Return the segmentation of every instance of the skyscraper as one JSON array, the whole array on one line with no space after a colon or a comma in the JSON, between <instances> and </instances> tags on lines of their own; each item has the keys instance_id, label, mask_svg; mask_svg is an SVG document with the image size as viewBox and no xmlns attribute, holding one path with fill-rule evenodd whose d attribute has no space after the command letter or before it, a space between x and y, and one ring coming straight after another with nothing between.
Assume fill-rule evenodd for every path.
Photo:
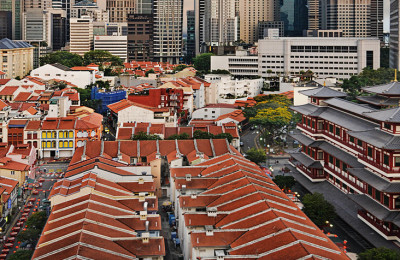
<instances>
[{"instance_id":1,"label":"skyscraper","mask_svg":"<svg viewBox=\"0 0 400 260\"><path fill-rule=\"evenodd\" d=\"M204 31L204 25L205 5L205 0L195 0L194 4L195 18L195 46L196 54L199 54L202 50L202 46L205 46Z\"/></svg>"},{"instance_id":2,"label":"skyscraper","mask_svg":"<svg viewBox=\"0 0 400 260\"><path fill-rule=\"evenodd\" d=\"M208 46L212 46L225 45L230 42L237 40L236 33L237 29L236 28L237 25L235 11L235 0L205 0L204 24L203 31L205 42Z\"/></svg>"},{"instance_id":3,"label":"skyscraper","mask_svg":"<svg viewBox=\"0 0 400 260\"><path fill-rule=\"evenodd\" d=\"M320 15L319 0L307 0L308 10L308 29L311 30L316 30L320 29Z\"/></svg>"},{"instance_id":4,"label":"skyscraper","mask_svg":"<svg viewBox=\"0 0 400 260\"><path fill-rule=\"evenodd\" d=\"M383 10L384 0L371 0L370 23L371 36L374 37L378 37L382 42L383 40L383 18L384 20Z\"/></svg>"},{"instance_id":5,"label":"skyscraper","mask_svg":"<svg viewBox=\"0 0 400 260\"><path fill-rule=\"evenodd\" d=\"M12 31L12 39L15 40L21 40L22 38L22 31L21 18L23 10L23 1L21 0L0 0L0 11L10 11L12 14L12 22L13 26Z\"/></svg>"},{"instance_id":6,"label":"skyscraper","mask_svg":"<svg viewBox=\"0 0 400 260\"><path fill-rule=\"evenodd\" d=\"M320 1L320 29L329 30L342 29L344 37L367 37L371 36L371 0L328 0L326 1Z\"/></svg>"},{"instance_id":7,"label":"skyscraper","mask_svg":"<svg viewBox=\"0 0 400 260\"><path fill-rule=\"evenodd\" d=\"M285 36L289 36L294 37L303 35L303 30L307 30L308 21L307 17L308 15L307 0L281 0L280 15L280 20L284 22L284 28Z\"/></svg>"},{"instance_id":8,"label":"skyscraper","mask_svg":"<svg viewBox=\"0 0 400 260\"><path fill-rule=\"evenodd\" d=\"M122 22L127 22L128 18L128 14L133 13L134 13L135 7L135 0L107 0L107 10L109 10L109 20L111 23Z\"/></svg>"},{"instance_id":9,"label":"skyscraper","mask_svg":"<svg viewBox=\"0 0 400 260\"><path fill-rule=\"evenodd\" d=\"M135 0L135 13L138 14L152 14L153 10L153 0Z\"/></svg>"},{"instance_id":10,"label":"skyscraper","mask_svg":"<svg viewBox=\"0 0 400 260\"><path fill-rule=\"evenodd\" d=\"M153 47L153 14L130 14L128 17L128 61L153 61L154 54Z\"/></svg>"},{"instance_id":11,"label":"skyscraper","mask_svg":"<svg viewBox=\"0 0 400 260\"><path fill-rule=\"evenodd\" d=\"M82 56L87 52L93 49L93 20L88 17L83 17L79 18L71 18L70 25L71 26L70 31L70 52L78 54Z\"/></svg>"},{"instance_id":12,"label":"skyscraper","mask_svg":"<svg viewBox=\"0 0 400 260\"><path fill-rule=\"evenodd\" d=\"M182 52L183 14L183 0L154 0L153 4L154 16L154 57L155 61L164 62L169 62L173 64L179 63L182 58Z\"/></svg>"},{"instance_id":13,"label":"skyscraper","mask_svg":"<svg viewBox=\"0 0 400 260\"><path fill-rule=\"evenodd\" d=\"M399 34L400 14L399 16L400 10L400 4L399 0L391 0L390 3L390 45L389 62L389 66L398 70L400 69L399 58L399 52L400 48L399 43Z\"/></svg>"},{"instance_id":14,"label":"skyscraper","mask_svg":"<svg viewBox=\"0 0 400 260\"><path fill-rule=\"evenodd\" d=\"M255 0L251 1L245 0L239 0L240 24L240 39L247 43L255 43L258 39L258 23L261 21L275 21L279 20L279 13L280 1L270 0Z\"/></svg>"},{"instance_id":15,"label":"skyscraper","mask_svg":"<svg viewBox=\"0 0 400 260\"><path fill-rule=\"evenodd\" d=\"M0 39L7 38L12 39L12 13L9 11L0 11Z\"/></svg>"},{"instance_id":16,"label":"skyscraper","mask_svg":"<svg viewBox=\"0 0 400 260\"><path fill-rule=\"evenodd\" d=\"M195 47L196 43L195 36L195 14L194 10L188 10L187 13L187 39L186 46L187 56L189 60L194 57L195 57Z\"/></svg>"}]
</instances>

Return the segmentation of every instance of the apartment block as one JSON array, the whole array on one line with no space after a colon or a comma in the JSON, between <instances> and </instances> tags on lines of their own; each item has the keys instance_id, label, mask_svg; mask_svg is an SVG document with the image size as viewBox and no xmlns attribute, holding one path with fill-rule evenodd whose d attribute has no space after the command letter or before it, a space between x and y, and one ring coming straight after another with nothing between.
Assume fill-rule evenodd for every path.
<instances>
[{"instance_id":1,"label":"apartment block","mask_svg":"<svg viewBox=\"0 0 400 260\"><path fill-rule=\"evenodd\" d=\"M33 68L33 57L34 47L27 43L20 41L13 41L7 38L5 38L0 40L0 70L6 74L6 78L12 78L19 77L21 78L28 74Z\"/></svg>"},{"instance_id":2,"label":"apartment block","mask_svg":"<svg viewBox=\"0 0 400 260\"><path fill-rule=\"evenodd\" d=\"M111 54L120 58L123 62L127 62L127 36L118 36L114 35L112 36L95 36L94 39L94 50L98 50L107 51L111 53Z\"/></svg>"},{"instance_id":3,"label":"apartment block","mask_svg":"<svg viewBox=\"0 0 400 260\"><path fill-rule=\"evenodd\" d=\"M87 52L93 49L93 20L88 17L83 17L79 18L70 18L70 52L78 54L82 56Z\"/></svg>"}]
</instances>

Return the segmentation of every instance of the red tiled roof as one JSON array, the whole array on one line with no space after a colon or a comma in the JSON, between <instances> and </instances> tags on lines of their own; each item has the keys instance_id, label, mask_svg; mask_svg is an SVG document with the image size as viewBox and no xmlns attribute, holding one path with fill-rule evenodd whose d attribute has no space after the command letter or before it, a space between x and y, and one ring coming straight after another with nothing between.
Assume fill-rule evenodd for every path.
<instances>
[{"instance_id":1,"label":"red tiled roof","mask_svg":"<svg viewBox=\"0 0 400 260\"><path fill-rule=\"evenodd\" d=\"M27 130L38 130L40 129L41 121L39 120L31 120L33 121L29 121L25 128Z\"/></svg>"},{"instance_id":2,"label":"red tiled roof","mask_svg":"<svg viewBox=\"0 0 400 260\"><path fill-rule=\"evenodd\" d=\"M29 107L26 111L32 115L34 115L39 112L35 109L35 108L31 106L32 107Z\"/></svg>"},{"instance_id":3,"label":"red tiled roof","mask_svg":"<svg viewBox=\"0 0 400 260\"><path fill-rule=\"evenodd\" d=\"M30 168L30 166L26 164L14 161L11 158L5 157L1 158L0 159L0 169L4 169L22 171L28 171Z\"/></svg>"},{"instance_id":4,"label":"red tiled roof","mask_svg":"<svg viewBox=\"0 0 400 260\"><path fill-rule=\"evenodd\" d=\"M230 113L219 116L215 121L219 121L224 119L229 118L236 121L240 123L241 122L245 121L246 119L242 110L236 110Z\"/></svg>"},{"instance_id":5,"label":"red tiled roof","mask_svg":"<svg viewBox=\"0 0 400 260\"><path fill-rule=\"evenodd\" d=\"M4 85L8 83L11 79L0 79L0 85Z\"/></svg>"},{"instance_id":6,"label":"red tiled roof","mask_svg":"<svg viewBox=\"0 0 400 260\"><path fill-rule=\"evenodd\" d=\"M69 68L72 70L79 71L92 71L96 70L88 67L82 66L77 66Z\"/></svg>"},{"instance_id":7,"label":"red tiled roof","mask_svg":"<svg viewBox=\"0 0 400 260\"><path fill-rule=\"evenodd\" d=\"M16 90L20 87L18 86L7 86L3 88L4 89L0 91L0 96L9 96L14 94Z\"/></svg>"},{"instance_id":8,"label":"red tiled roof","mask_svg":"<svg viewBox=\"0 0 400 260\"><path fill-rule=\"evenodd\" d=\"M328 238L321 231L263 172L258 166L245 159L240 155L226 154L198 164L194 167L171 168L171 177L174 178L179 200L179 204L183 212L185 226L202 227L201 229L194 229L188 234L191 238L192 247L201 248L212 248L216 246L227 248L227 254L224 258L229 259L229 255L239 258L283 259L288 258L306 258L312 256L325 257L331 259L347 259L346 255ZM187 192L195 195L189 195L179 194L184 184ZM196 212L195 208L206 208L207 212ZM201 257L206 258L215 256L206 254ZM295 246L302 245L302 251ZM213 147L218 147L218 144L214 143ZM193 177L188 178L187 174Z\"/></svg>"},{"instance_id":9,"label":"red tiled roof","mask_svg":"<svg viewBox=\"0 0 400 260\"><path fill-rule=\"evenodd\" d=\"M29 98L31 95L31 93L29 92L20 92L14 99L13 101L16 102L26 102Z\"/></svg>"},{"instance_id":10,"label":"red tiled roof","mask_svg":"<svg viewBox=\"0 0 400 260\"><path fill-rule=\"evenodd\" d=\"M126 99L120 101L119 102L108 105L107 107L115 113L117 113L129 107L134 106L142 108L153 111L154 112L167 112L170 110L167 108L157 108L133 102Z\"/></svg>"},{"instance_id":11,"label":"red tiled roof","mask_svg":"<svg viewBox=\"0 0 400 260\"><path fill-rule=\"evenodd\" d=\"M5 107L10 106L2 100L0 98L0 110L3 110Z\"/></svg>"}]
</instances>

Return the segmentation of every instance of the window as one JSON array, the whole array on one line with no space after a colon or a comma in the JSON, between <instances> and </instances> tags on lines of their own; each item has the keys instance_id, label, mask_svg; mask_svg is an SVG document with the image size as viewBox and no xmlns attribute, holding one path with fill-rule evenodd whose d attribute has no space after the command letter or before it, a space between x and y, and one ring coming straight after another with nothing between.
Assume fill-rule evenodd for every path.
<instances>
[{"instance_id":1,"label":"window","mask_svg":"<svg viewBox=\"0 0 400 260\"><path fill-rule=\"evenodd\" d=\"M69 147L72 148L73 146L73 141L69 141Z\"/></svg>"},{"instance_id":2,"label":"window","mask_svg":"<svg viewBox=\"0 0 400 260\"><path fill-rule=\"evenodd\" d=\"M15 171L11 171L11 175L15 175Z\"/></svg>"},{"instance_id":3,"label":"window","mask_svg":"<svg viewBox=\"0 0 400 260\"><path fill-rule=\"evenodd\" d=\"M373 155L372 156L373 151L372 147L368 147L367 149L367 153L368 157L372 157Z\"/></svg>"},{"instance_id":4,"label":"window","mask_svg":"<svg viewBox=\"0 0 400 260\"><path fill-rule=\"evenodd\" d=\"M391 128L391 124L385 123L383 125L384 128L390 130Z\"/></svg>"},{"instance_id":5,"label":"window","mask_svg":"<svg viewBox=\"0 0 400 260\"><path fill-rule=\"evenodd\" d=\"M383 196L383 200L384 206L385 204L388 208L389 206L389 196L385 195Z\"/></svg>"},{"instance_id":6,"label":"window","mask_svg":"<svg viewBox=\"0 0 400 260\"><path fill-rule=\"evenodd\" d=\"M60 131L59 134L59 138L64 138L64 135L62 131Z\"/></svg>"},{"instance_id":7,"label":"window","mask_svg":"<svg viewBox=\"0 0 400 260\"><path fill-rule=\"evenodd\" d=\"M336 167L339 168L340 168L340 160L336 159L335 162Z\"/></svg>"},{"instance_id":8,"label":"window","mask_svg":"<svg viewBox=\"0 0 400 260\"><path fill-rule=\"evenodd\" d=\"M46 141L42 141L42 148L46 148Z\"/></svg>"},{"instance_id":9,"label":"window","mask_svg":"<svg viewBox=\"0 0 400 260\"><path fill-rule=\"evenodd\" d=\"M395 208L398 209L400 208L400 197L397 197L395 200Z\"/></svg>"},{"instance_id":10,"label":"window","mask_svg":"<svg viewBox=\"0 0 400 260\"><path fill-rule=\"evenodd\" d=\"M49 141L47 141L47 145L46 146L47 148L51 148L52 146L51 147L51 142Z\"/></svg>"},{"instance_id":11,"label":"window","mask_svg":"<svg viewBox=\"0 0 400 260\"><path fill-rule=\"evenodd\" d=\"M56 132L54 130L52 133L52 138L56 138Z\"/></svg>"},{"instance_id":12,"label":"window","mask_svg":"<svg viewBox=\"0 0 400 260\"><path fill-rule=\"evenodd\" d=\"M400 167L400 157L399 156L395 156L397 157L394 157L395 161L395 167Z\"/></svg>"},{"instance_id":13,"label":"window","mask_svg":"<svg viewBox=\"0 0 400 260\"><path fill-rule=\"evenodd\" d=\"M59 148L63 148L63 141L59 141Z\"/></svg>"},{"instance_id":14,"label":"window","mask_svg":"<svg viewBox=\"0 0 400 260\"><path fill-rule=\"evenodd\" d=\"M333 164L333 158L330 154L329 157L329 163Z\"/></svg>"},{"instance_id":15,"label":"window","mask_svg":"<svg viewBox=\"0 0 400 260\"><path fill-rule=\"evenodd\" d=\"M355 143L355 138L351 136L350 135L349 139L351 143Z\"/></svg>"},{"instance_id":16,"label":"window","mask_svg":"<svg viewBox=\"0 0 400 260\"><path fill-rule=\"evenodd\" d=\"M69 131L69 138L73 138L73 131Z\"/></svg>"},{"instance_id":17,"label":"window","mask_svg":"<svg viewBox=\"0 0 400 260\"><path fill-rule=\"evenodd\" d=\"M341 128L337 127L335 129L335 134L338 136L340 136L340 129Z\"/></svg>"},{"instance_id":18,"label":"window","mask_svg":"<svg viewBox=\"0 0 400 260\"><path fill-rule=\"evenodd\" d=\"M381 192L377 190L375 190L375 199L379 201L380 201L381 197Z\"/></svg>"},{"instance_id":19,"label":"window","mask_svg":"<svg viewBox=\"0 0 400 260\"><path fill-rule=\"evenodd\" d=\"M63 144L64 148L68 148L68 141L63 141Z\"/></svg>"},{"instance_id":20,"label":"window","mask_svg":"<svg viewBox=\"0 0 400 260\"><path fill-rule=\"evenodd\" d=\"M51 138L51 132L49 132L51 131L47 132L47 138Z\"/></svg>"},{"instance_id":21,"label":"window","mask_svg":"<svg viewBox=\"0 0 400 260\"><path fill-rule=\"evenodd\" d=\"M333 133L333 125L330 124L329 127L329 132L332 133Z\"/></svg>"},{"instance_id":22,"label":"window","mask_svg":"<svg viewBox=\"0 0 400 260\"><path fill-rule=\"evenodd\" d=\"M348 167L346 163L343 163L343 171L346 171L347 173L347 167Z\"/></svg>"},{"instance_id":23,"label":"window","mask_svg":"<svg viewBox=\"0 0 400 260\"><path fill-rule=\"evenodd\" d=\"M385 154L384 153L383 159L383 163L388 166L389 166L389 155Z\"/></svg>"},{"instance_id":24,"label":"window","mask_svg":"<svg viewBox=\"0 0 400 260\"><path fill-rule=\"evenodd\" d=\"M357 140L357 145L360 147L362 147L363 143L361 140Z\"/></svg>"},{"instance_id":25,"label":"window","mask_svg":"<svg viewBox=\"0 0 400 260\"><path fill-rule=\"evenodd\" d=\"M368 191L367 191L370 196L372 196L372 189L373 191L372 186L368 185Z\"/></svg>"}]
</instances>

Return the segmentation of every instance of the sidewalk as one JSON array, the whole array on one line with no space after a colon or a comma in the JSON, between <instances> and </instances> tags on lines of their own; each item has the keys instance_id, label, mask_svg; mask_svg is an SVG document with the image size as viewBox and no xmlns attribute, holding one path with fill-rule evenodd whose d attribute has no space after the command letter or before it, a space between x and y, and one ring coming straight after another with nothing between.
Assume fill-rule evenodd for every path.
<instances>
[{"instance_id":1,"label":"sidewalk","mask_svg":"<svg viewBox=\"0 0 400 260\"><path fill-rule=\"evenodd\" d=\"M382 247L399 250L398 246L392 242L385 239L380 235L368 226L357 217L359 206L344 193L339 190L327 181L316 183L311 182L291 165L286 166L292 171L286 175L292 175L296 180L300 184L307 190L312 193L318 192L323 194L326 200L330 202L335 208L336 212L338 216L355 230L366 240L376 247Z\"/></svg>"}]
</instances>

